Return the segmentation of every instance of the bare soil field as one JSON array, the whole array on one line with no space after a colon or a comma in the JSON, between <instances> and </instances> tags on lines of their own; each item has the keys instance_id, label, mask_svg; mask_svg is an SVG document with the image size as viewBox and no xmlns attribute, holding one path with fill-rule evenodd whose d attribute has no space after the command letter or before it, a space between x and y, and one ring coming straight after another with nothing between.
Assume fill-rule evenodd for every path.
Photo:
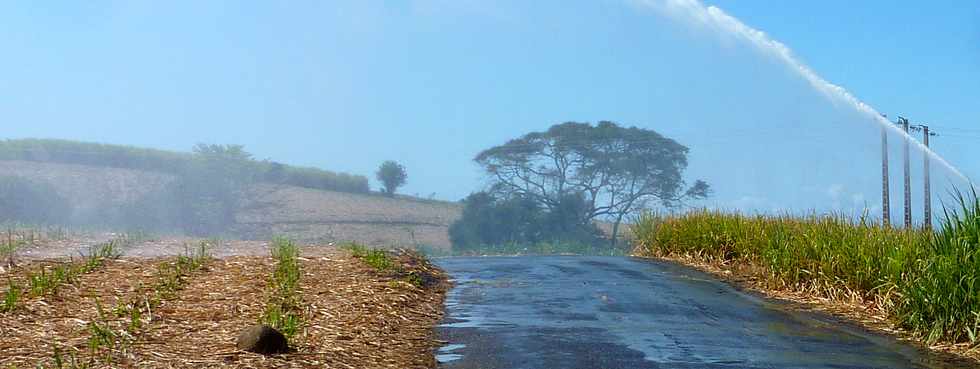
<instances>
[{"instance_id":1,"label":"bare soil field","mask_svg":"<svg viewBox=\"0 0 980 369\"><path fill-rule=\"evenodd\" d=\"M110 258L39 294L33 292L34 280L43 270L50 276L58 266L82 264L79 259L41 259L25 256L25 250L46 256L57 255L62 245L35 245L19 251L0 273L0 298L8 294L11 283L22 286L20 297L13 307L0 311L0 367L138 367L145 368L204 367L430 368L435 366L433 326L441 319L443 298L447 287L446 276L413 253L392 254L401 272L424 276L425 283L411 283L397 274L373 268L344 250L327 246L305 246L300 249L298 290L301 326L290 342L292 352L267 356L236 350L235 339L240 330L257 323L267 310L273 288L272 275L276 267L267 242L243 241L208 244L213 256L178 258L173 253L195 243L189 239L127 243L122 258Z\"/></svg>"},{"instance_id":2,"label":"bare soil field","mask_svg":"<svg viewBox=\"0 0 980 369\"><path fill-rule=\"evenodd\" d=\"M354 240L376 246L407 246L422 245L449 249L448 226L461 215L462 206L456 203L392 198L376 195L366 195L308 189L290 186L264 184L254 187L242 212L238 214L236 231L248 238L266 238L273 234L286 234L298 239L324 241Z\"/></svg>"},{"instance_id":3,"label":"bare soil field","mask_svg":"<svg viewBox=\"0 0 980 369\"><path fill-rule=\"evenodd\" d=\"M50 184L58 194L68 200L73 206L78 216L84 216L98 212L98 208L115 207L135 201L142 196L160 189L175 179L172 175L139 170L29 161L18 161L0 160L0 175L16 176Z\"/></svg>"},{"instance_id":4,"label":"bare soil field","mask_svg":"<svg viewBox=\"0 0 980 369\"><path fill-rule=\"evenodd\" d=\"M446 249L450 247L448 236L448 226L461 215L462 206L456 203L415 199L403 197L390 198L371 194L358 194L319 190L283 185L259 184L250 189L242 209L236 216L237 224L230 229L236 238L266 240L275 235L285 235L295 239L320 243L355 241L374 246L423 246ZM136 201L142 196L162 188L175 178L167 174L137 170L67 164L0 160L0 174L16 176L50 183L59 194L72 202L77 216L91 218L103 208L112 208Z\"/></svg>"}]
</instances>

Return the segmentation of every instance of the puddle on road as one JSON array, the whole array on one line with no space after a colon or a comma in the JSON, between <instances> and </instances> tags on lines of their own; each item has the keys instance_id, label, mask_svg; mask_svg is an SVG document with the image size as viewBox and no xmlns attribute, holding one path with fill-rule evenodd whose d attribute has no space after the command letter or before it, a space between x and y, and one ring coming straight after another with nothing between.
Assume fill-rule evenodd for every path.
<instances>
[{"instance_id":1,"label":"puddle on road","mask_svg":"<svg viewBox=\"0 0 980 369\"><path fill-rule=\"evenodd\" d=\"M612 339L602 347L611 348L614 343L637 353L636 362L614 368L650 368L667 363L691 365L703 364L709 367L744 365L743 367L773 367L772 365L791 364L801 368L866 367L947 368L913 347L899 345L887 338L862 333L830 323L809 314L785 310L767 300L739 292L702 274L668 265L629 260L601 259L605 265L619 266L588 272L589 258L539 258L534 260L457 259L446 269L454 274L455 287L446 295L447 318L438 326L443 331L477 329L482 333L480 339L466 338L466 334L450 338L451 343L438 350L436 356L447 368L469 368L487 357L480 345L465 346L489 338L511 345L506 354L490 352L491 357L505 361L515 359L511 355L558 355L550 358L561 361L579 355L593 357L610 350L589 351L600 342L596 334L601 333ZM645 273L647 278L630 278L627 284L619 271L633 269L633 274ZM504 269L522 269L521 275L498 271L498 264L504 264ZM528 268L505 268L516 261L535 265ZM538 345L543 338L561 342L561 346ZM569 335L578 330L593 330L583 336ZM589 273L569 273L569 270L583 269ZM521 277L541 279L532 283ZM553 337L541 332L557 332ZM571 352L569 347L585 347Z\"/></svg>"},{"instance_id":2,"label":"puddle on road","mask_svg":"<svg viewBox=\"0 0 980 369\"><path fill-rule=\"evenodd\" d=\"M455 361L460 359L464 356L460 355L452 352L458 350L465 348L467 346L463 344L449 344L438 349L436 356L436 360L440 363L445 363Z\"/></svg>"}]
</instances>

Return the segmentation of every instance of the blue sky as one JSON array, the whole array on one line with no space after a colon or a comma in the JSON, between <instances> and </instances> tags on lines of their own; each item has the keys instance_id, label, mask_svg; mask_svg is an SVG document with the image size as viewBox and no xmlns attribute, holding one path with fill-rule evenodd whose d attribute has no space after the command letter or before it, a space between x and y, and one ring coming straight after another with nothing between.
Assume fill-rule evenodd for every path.
<instances>
[{"instance_id":1,"label":"blue sky","mask_svg":"<svg viewBox=\"0 0 980 369\"><path fill-rule=\"evenodd\" d=\"M402 192L455 200L479 188L486 182L470 159L481 150L558 122L607 120L654 129L692 148L689 178L706 178L715 188L715 197L704 205L765 211L874 209L880 195L878 128L850 108L828 100L783 64L744 43L666 15L636 1L534 1L419 0L410 1L216 2L0 2L0 112L4 122L1 138L52 137L187 150L196 142L241 143L258 157L372 176L381 160L396 159L409 169L409 183ZM980 86L980 9L974 1L901 2L883 1L707 1L784 44L825 79L842 86L883 113L933 125L940 135L932 140L935 150L972 178L980 175L980 108L976 86ZM892 149L893 192L899 193L899 150Z\"/></svg>"}]
</instances>

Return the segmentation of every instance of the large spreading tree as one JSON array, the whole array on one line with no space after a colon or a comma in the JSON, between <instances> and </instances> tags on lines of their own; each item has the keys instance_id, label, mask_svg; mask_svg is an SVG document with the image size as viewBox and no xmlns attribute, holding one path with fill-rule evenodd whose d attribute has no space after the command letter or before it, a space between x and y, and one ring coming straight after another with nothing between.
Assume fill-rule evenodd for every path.
<instances>
[{"instance_id":1,"label":"large spreading tree","mask_svg":"<svg viewBox=\"0 0 980 369\"><path fill-rule=\"evenodd\" d=\"M570 195L583 196L587 207L581 214L584 222L601 219L613 222L612 243L615 244L620 225L625 217L639 210L656 205L672 208L689 199L706 198L710 189L706 182L699 180L688 186L683 177L683 172L687 167L688 148L652 130L633 127L622 127L613 122L603 121L594 126L588 123L569 122L555 125L543 132L533 132L481 152L473 159L486 171L493 181L492 192L505 196L532 199L545 209L553 210L562 206L562 200Z\"/></svg>"}]
</instances>

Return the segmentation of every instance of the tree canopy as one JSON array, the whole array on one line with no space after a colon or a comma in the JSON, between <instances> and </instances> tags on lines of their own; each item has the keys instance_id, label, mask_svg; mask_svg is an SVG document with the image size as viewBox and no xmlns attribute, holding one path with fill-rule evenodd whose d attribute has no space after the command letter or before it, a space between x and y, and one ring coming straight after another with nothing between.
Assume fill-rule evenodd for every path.
<instances>
[{"instance_id":1,"label":"tree canopy","mask_svg":"<svg viewBox=\"0 0 980 369\"><path fill-rule=\"evenodd\" d=\"M546 209L532 199L518 196L510 197L499 197L486 192L477 192L464 199L464 206L461 218L451 225L449 231L450 240L457 251L471 251L497 248L508 245L532 245L544 243L563 244L591 245L600 240L600 232L593 224L584 222L582 212L586 209L583 197L572 195L560 200L562 205L552 209Z\"/></svg>"},{"instance_id":2,"label":"tree canopy","mask_svg":"<svg viewBox=\"0 0 980 369\"><path fill-rule=\"evenodd\" d=\"M398 187L404 185L407 179L407 174L405 168L400 164L391 160L387 160L381 164L376 174L377 179L382 182L383 187L382 191L390 196L393 196Z\"/></svg>"},{"instance_id":3,"label":"tree canopy","mask_svg":"<svg viewBox=\"0 0 980 369\"><path fill-rule=\"evenodd\" d=\"M623 127L608 121L602 121L594 126L588 123L569 122L555 125L543 132L533 132L481 152L474 159L493 180L492 192L530 199L550 210L562 205L562 199L571 194L583 197L586 208L582 213L583 220L608 219L614 222L614 242L619 224L626 215L655 203L667 207L677 206L685 200L707 197L711 188L706 182L698 180L688 187L683 178L683 172L687 167L688 148L652 130L633 127Z\"/></svg>"}]
</instances>

